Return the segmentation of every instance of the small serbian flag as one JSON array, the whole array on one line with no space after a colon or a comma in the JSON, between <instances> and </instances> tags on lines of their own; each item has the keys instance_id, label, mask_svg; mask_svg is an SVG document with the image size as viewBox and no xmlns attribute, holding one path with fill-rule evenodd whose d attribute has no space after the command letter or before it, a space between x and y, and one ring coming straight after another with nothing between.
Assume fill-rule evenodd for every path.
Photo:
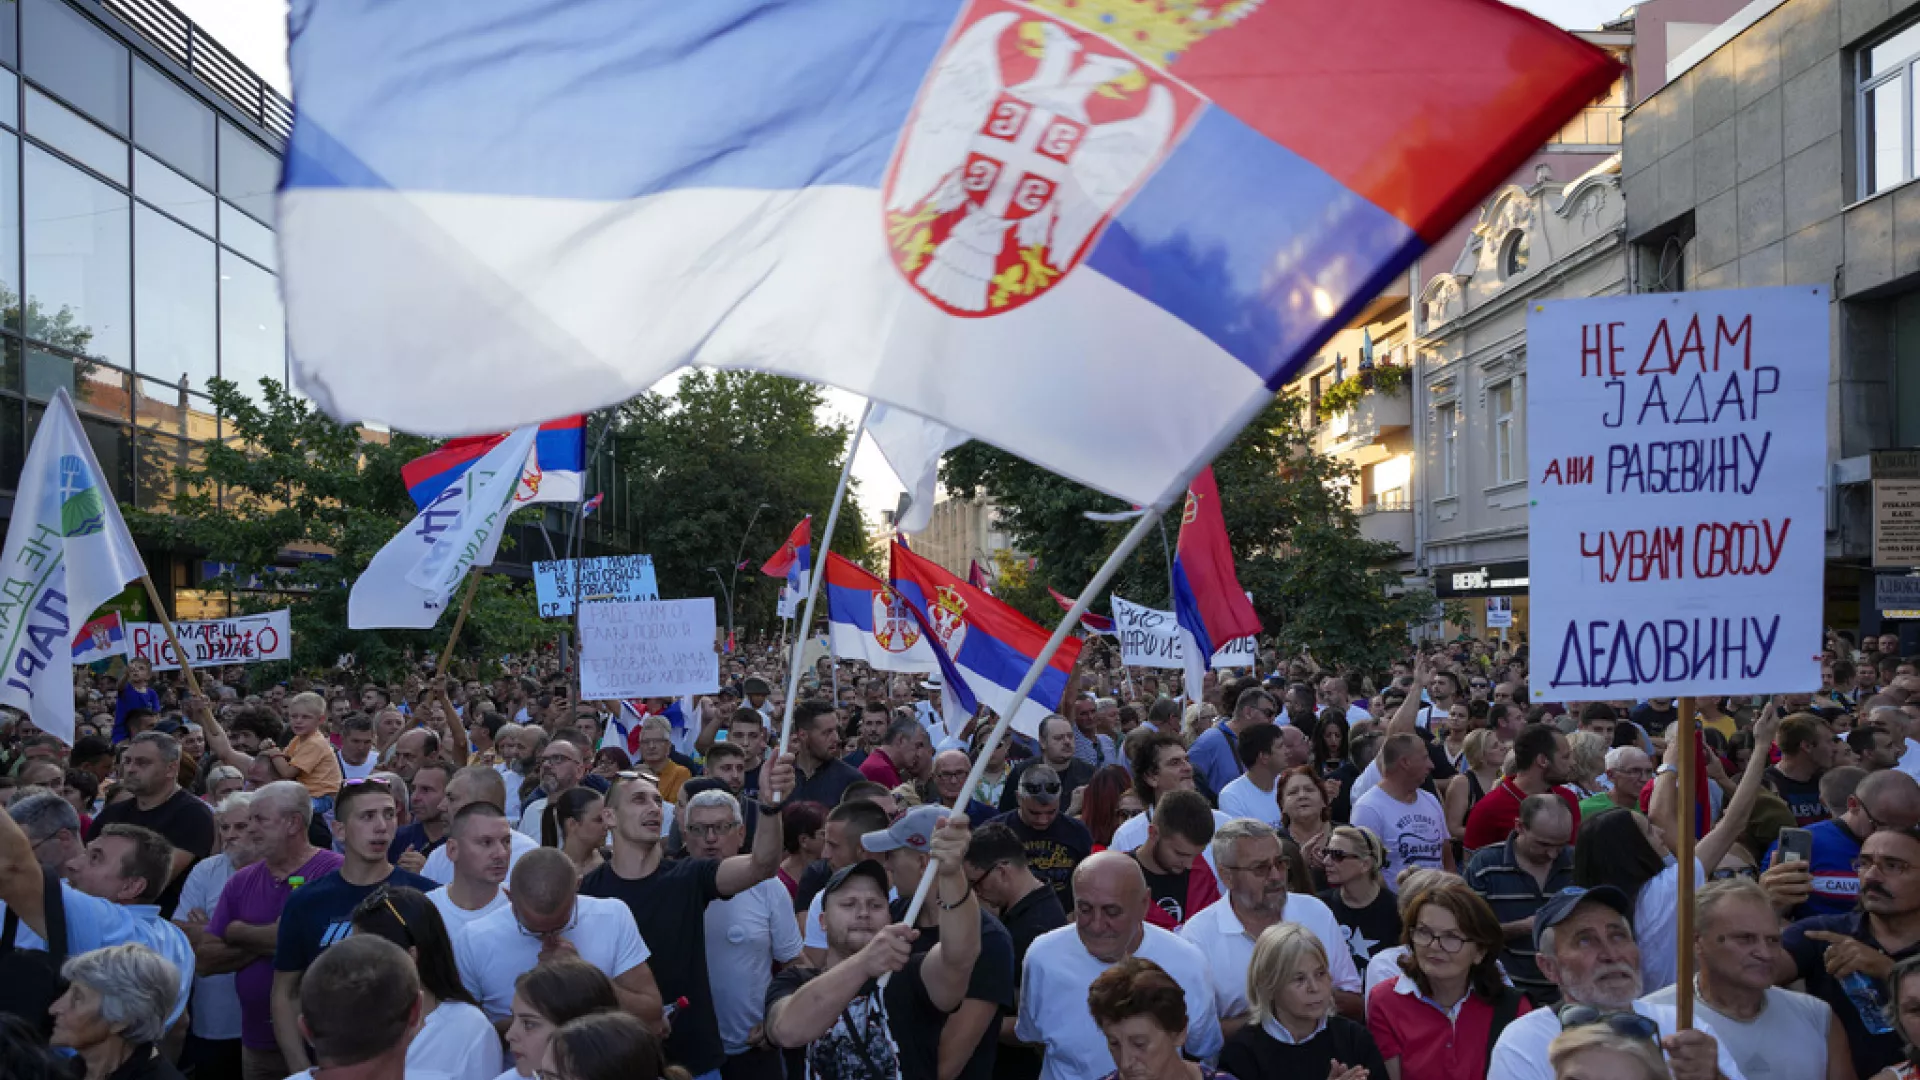
<instances>
[{"instance_id":1,"label":"small serbian flag","mask_svg":"<svg viewBox=\"0 0 1920 1080\"><path fill-rule=\"evenodd\" d=\"M1210 657L1226 642L1258 633L1263 627L1246 593L1237 580L1233 556L1212 468L1208 466L1192 479L1187 493L1173 566L1174 601L1179 626L1190 633L1198 645L1198 657Z\"/></svg>"},{"instance_id":2,"label":"small serbian flag","mask_svg":"<svg viewBox=\"0 0 1920 1080\"><path fill-rule=\"evenodd\" d=\"M970 566L968 578L970 584L992 595L992 587L990 575L976 560L970 560Z\"/></svg>"},{"instance_id":3,"label":"small serbian flag","mask_svg":"<svg viewBox=\"0 0 1920 1080\"><path fill-rule=\"evenodd\" d=\"M581 518L590 517L602 504L604 500L604 493L597 493L581 505Z\"/></svg>"},{"instance_id":4,"label":"small serbian flag","mask_svg":"<svg viewBox=\"0 0 1920 1080\"><path fill-rule=\"evenodd\" d=\"M585 457L584 415L575 415L541 424L516 504L577 502L582 495ZM412 498L420 509L429 506L452 482L506 437L502 434L451 439L439 449L411 461L402 467L402 476Z\"/></svg>"},{"instance_id":5,"label":"small serbian flag","mask_svg":"<svg viewBox=\"0 0 1920 1080\"><path fill-rule=\"evenodd\" d=\"M1092 633L1113 634L1114 624L1110 617L1098 615L1089 610L1081 618L1082 627ZM1047 591L1064 612L1071 610L1074 600L1049 587Z\"/></svg>"},{"instance_id":6,"label":"small serbian flag","mask_svg":"<svg viewBox=\"0 0 1920 1080\"><path fill-rule=\"evenodd\" d=\"M93 620L82 626L73 641L72 660L73 664L86 664L116 656L125 656L127 652L127 643L120 615L116 613L109 613Z\"/></svg>"},{"instance_id":7,"label":"small serbian flag","mask_svg":"<svg viewBox=\"0 0 1920 1080\"><path fill-rule=\"evenodd\" d=\"M785 577L791 590L797 594L803 591L804 577L811 566L811 515L807 515L793 530L788 539L774 555L768 559L761 569L762 574L773 577Z\"/></svg>"}]
</instances>

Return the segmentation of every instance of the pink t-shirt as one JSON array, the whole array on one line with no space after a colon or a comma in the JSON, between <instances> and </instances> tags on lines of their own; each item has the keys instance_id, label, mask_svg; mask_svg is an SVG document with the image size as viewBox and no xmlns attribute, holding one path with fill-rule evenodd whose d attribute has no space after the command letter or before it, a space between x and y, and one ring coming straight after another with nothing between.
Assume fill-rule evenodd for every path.
<instances>
[{"instance_id":1,"label":"pink t-shirt","mask_svg":"<svg viewBox=\"0 0 1920 1080\"><path fill-rule=\"evenodd\" d=\"M264 860L236 872L223 889L208 924L208 933L222 937L229 924L236 921L261 926L276 923L293 888L289 883L294 876L310 883L339 868L345 859L332 851L319 850L286 880L276 880ZM274 1050L278 1045L273 1032L270 1003L273 974L272 955L256 958L236 973L235 988L241 1004L243 1046L259 1050Z\"/></svg>"}]
</instances>

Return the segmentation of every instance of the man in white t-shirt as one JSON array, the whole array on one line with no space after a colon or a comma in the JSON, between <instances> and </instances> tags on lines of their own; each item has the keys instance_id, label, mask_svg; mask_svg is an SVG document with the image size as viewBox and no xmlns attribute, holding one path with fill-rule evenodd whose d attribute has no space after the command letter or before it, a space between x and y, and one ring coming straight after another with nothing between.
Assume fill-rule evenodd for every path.
<instances>
[{"instance_id":1,"label":"man in white t-shirt","mask_svg":"<svg viewBox=\"0 0 1920 1080\"><path fill-rule=\"evenodd\" d=\"M766 993L771 972L799 958L802 942L792 912L792 898L778 878L769 878L730 898L709 902L703 915L710 990L729 1072L738 1069L747 1075L778 1075L781 1068L779 1052L768 1045L753 1046L753 1031L764 1022ZM737 803L731 807L694 807L687 813L686 847L689 858L723 860L739 855L746 831Z\"/></svg>"},{"instance_id":2,"label":"man in white t-shirt","mask_svg":"<svg viewBox=\"0 0 1920 1080\"><path fill-rule=\"evenodd\" d=\"M468 766L455 773L448 782L444 796L445 812L450 822L469 806L480 803L490 804L511 814L505 807L506 783L498 771L488 766ZM420 873L430 880L446 885L454 881L456 874L453 856L444 843L428 855ZM510 835L511 851L508 873L523 855L540 846L534 838L514 828Z\"/></svg>"},{"instance_id":3,"label":"man in white t-shirt","mask_svg":"<svg viewBox=\"0 0 1920 1080\"><path fill-rule=\"evenodd\" d=\"M1217 1010L1224 1032L1230 1035L1248 1021L1247 976L1257 938L1269 927L1283 921L1303 924L1317 936L1326 950L1336 1007L1341 1013L1356 1020L1364 1016L1361 981L1340 925L1327 905L1313 896L1290 894L1286 884L1290 866L1273 828L1252 819L1238 818L1217 829L1211 844L1220 873L1227 886L1226 902L1216 902L1189 917L1179 934L1206 957Z\"/></svg>"},{"instance_id":4,"label":"man in white t-shirt","mask_svg":"<svg viewBox=\"0 0 1920 1080\"><path fill-rule=\"evenodd\" d=\"M487 802L472 802L453 815L446 844L440 850L446 852L453 870L451 881L428 894L428 899L439 910L451 936L456 937L468 925L507 906L509 901L501 886L511 869L512 837L517 835L498 806Z\"/></svg>"},{"instance_id":5,"label":"man in white t-shirt","mask_svg":"<svg viewBox=\"0 0 1920 1080\"><path fill-rule=\"evenodd\" d=\"M1287 752L1281 741L1282 727L1272 724L1260 724L1241 734L1236 747L1244 772L1219 790L1219 810L1230 818L1249 818L1277 828L1281 825L1278 776L1284 767L1283 757ZM1299 729L1289 726L1283 730L1292 731L1303 746L1306 740L1299 735Z\"/></svg>"},{"instance_id":6,"label":"man in white t-shirt","mask_svg":"<svg viewBox=\"0 0 1920 1080\"><path fill-rule=\"evenodd\" d=\"M354 714L342 721L341 740L337 752L343 780L349 781L365 779L380 768L379 756L375 751L375 724L373 718L360 714Z\"/></svg>"},{"instance_id":7,"label":"man in white t-shirt","mask_svg":"<svg viewBox=\"0 0 1920 1080\"><path fill-rule=\"evenodd\" d=\"M173 920L187 935L198 958L207 959L226 949L235 957L242 954L206 933L206 925L226 883L235 872L259 860L260 854L252 845L248 816L252 793L237 792L224 798L214 812L221 850L193 866L183 885ZM195 977L191 997L189 1037L182 1053L182 1063L207 1067L211 1072L227 1061L235 1071L241 1067L241 1013L234 973L230 972Z\"/></svg>"},{"instance_id":8,"label":"man in white t-shirt","mask_svg":"<svg viewBox=\"0 0 1920 1080\"><path fill-rule=\"evenodd\" d=\"M510 902L506 907L473 921L455 937L455 956L461 980L495 1024L503 1029L510 1017L515 979L541 962L562 955L576 955L610 976L622 1007L658 1033L664 1026L660 990L646 962L651 952L641 938L631 912L623 901L577 896L578 875L570 859L557 849L539 848L523 857L510 875Z\"/></svg>"},{"instance_id":9,"label":"man in white t-shirt","mask_svg":"<svg viewBox=\"0 0 1920 1080\"><path fill-rule=\"evenodd\" d=\"M1381 769L1381 782L1353 804L1350 823L1372 829L1382 840L1388 856L1384 876L1388 888L1397 890L1397 876L1410 866L1456 870L1443 808L1437 798L1420 787L1432 770L1432 762L1419 735L1402 733L1387 737L1378 758Z\"/></svg>"},{"instance_id":10,"label":"man in white t-shirt","mask_svg":"<svg viewBox=\"0 0 1920 1080\"><path fill-rule=\"evenodd\" d=\"M313 1075L346 1072L368 1077L401 1077L416 1080L445 1076L406 1068L406 1057L416 1029L424 1020L421 986L413 961L395 943L373 934L355 934L324 950L306 971L300 986L297 1023L300 1035L312 1047L316 1068L296 1073L287 1080L312 1080Z\"/></svg>"},{"instance_id":11,"label":"man in white t-shirt","mask_svg":"<svg viewBox=\"0 0 1920 1080\"><path fill-rule=\"evenodd\" d=\"M1641 990L1640 953L1632 932L1633 903L1622 891L1608 885L1587 890L1568 888L1549 900L1534 916L1533 938L1541 974L1560 988L1564 1003L1557 1009L1536 1009L1508 1024L1492 1050L1488 1080L1555 1080L1547 1049L1563 1029L1563 1014L1570 1021L1592 1022L1629 1010L1649 1020L1649 1035L1658 1035L1674 1080L1745 1080L1743 1072L1708 1024L1696 1015L1692 1029L1677 1030L1675 1007L1638 1000Z\"/></svg>"},{"instance_id":12,"label":"man in white t-shirt","mask_svg":"<svg viewBox=\"0 0 1920 1080\"><path fill-rule=\"evenodd\" d=\"M1825 1000L1774 985L1773 961L1780 948L1781 924L1766 892L1757 882L1737 879L1714 881L1699 892L1696 902L1697 953L1701 962L1696 982L1696 1013L1715 1029L1728 1052L1749 1077L1803 1077L1815 1080L1831 1077L1830 1063L1851 1065L1849 1044L1843 1027ZM1670 985L1641 999L1648 1004L1673 1005L1677 989Z\"/></svg>"}]
</instances>

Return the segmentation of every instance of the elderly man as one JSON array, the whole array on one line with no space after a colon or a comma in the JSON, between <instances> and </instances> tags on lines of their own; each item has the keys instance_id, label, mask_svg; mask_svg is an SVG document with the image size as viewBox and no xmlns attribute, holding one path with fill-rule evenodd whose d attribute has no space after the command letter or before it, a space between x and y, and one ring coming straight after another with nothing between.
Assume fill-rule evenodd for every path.
<instances>
[{"instance_id":1,"label":"elderly man","mask_svg":"<svg viewBox=\"0 0 1920 1080\"><path fill-rule=\"evenodd\" d=\"M1215 831L1212 843L1216 860L1228 888L1227 903L1214 903L1190 917L1179 933L1206 957L1217 1012L1226 1035L1248 1022L1247 974L1257 940L1267 928L1281 922L1299 923L1313 932L1326 950L1336 1009L1355 1020L1364 1016L1361 981L1341 927L1328 906L1313 896L1290 894L1286 881L1292 867L1273 827L1245 818L1230 821Z\"/></svg>"},{"instance_id":2,"label":"elderly man","mask_svg":"<svg viewBox=\"0 0 1920 1080\"><path fill-rule=\"evenodd\" d=\"M36 857L32 841L10 815L0 814L0 902L21 921L15 945L24 950L45 950L50 916L64 919L69 957L117 944L136 943L149 947L171 962L179 972L179 989L168 1023L177 1020L186 1008L194 972L193 949L184 933L160 916L157 902L167 884L173 850L164 838L143 827L120 824L107 827L67 864L57 894L50 887L51 877ZM49 901L60 906L51 912Z\"/></svg>"},{"instance_id":3,"label":"elderly man","mask_svg":"<svg viewBox=\"0 0 1920 1080\"><path fill-rule=\"evenodd\" d=\"M1812 859L1805 869L1804 894L1792 913L1796 918L1842 915L1855 911L1859 898L1859 876L1854 864L1867 837L1880 829L1908 830L1920 823L1920 785L1904 772L1888 769L1860 776L1858 769L1842 768L1829 771L1822 788L1831 788L1832 802L1844 808L1834 816L1811 826ZM1779 866L1767 872L1769 880L1788 876ZM1770 866L1776 861L1777 843L1763 862ZM1850 779L1856 783L1849 793L1842 790Z\"/></svg>"},{"instance_id":4,"label":"elderly man","mask_svg":"<svg viewBox=\"0 0 1920 1080\"><path fill-rule=\"evenodd\" d=\"M1499 921L1507 943L1500 959L1512 984L1540 1006L1558 1002L1557 988L1540 974L1532 948L1534 915L1552 897L1573 884L1572 820L1564 804L1554 795L1533 795L1522 801L1519 820L1510 839L1479 850L1470 860L1465 876L1467 883L1489 903Z\"/></svg>"},{"instance_id":5,"label":"elderly man","mask_svg":"<svg viewBox=\"0 0 1920 1080\"><path fill-rule=\"evenodd\" d=\"M1492 1051L1488 1080L1553 1080L1554 1072L1548 1061L1548 1047L1566 1024L1604 1021L1611 1014L1634 1012L1650 1021L1648 1035L1657 1035L1674 1080L1745 1080L1729 1051L1719 1044L1710 1027L1696 1017L1693 1029L1677 1030L1675 1007L1641 1000L1640 958L1632 927L1633 902L1618 889L1604 885L1588 890L1569 889L1555 896L1535 916L1533 943L1540 972L1558 988L1565 1003L1560 1009L1538 1008L1506 1025Z\"/></svg>"},{"instance_id":6,"label":"elderly man","mask_svg":"<svg viewBox=\"0 0 1920 1080\"><path fill-rule=\"evenodd\" d=\"M1101 731L1098 705L1095 698L1084 696L1070 704L1070 716L1073 723L1074 757L1094 770L1108 764L1122 764L1123 760L1115 739Z\"/></svg>"},{"instance_id":7,"label":"elderly man","mask_svg":"<svg viewBox=\"0 0 1920 1080\"><path fill-rule=\"evenodd\" d=\"M423 727L402 732L395 741L390 758L387 763L388 767L411 785L416 771L423 762L439 757L440 745L438 736Z\"/></svg>"},{"instance_id":8,"label":"elderly man","mask_svg":"<svg viewBox=\"0 0 1920 1080\"><path fill-rule=\"evenodd\" d=\"M13 793L8 810L14 822L28 837L38 863L45 872L55 877L63 876L65 866L83 852L82 826L77 811L70 802L52 790L37 786L22 788Z\"/></svg>"},{"instance_id":9,"label":"elderly man","mask_svg":"<svg viewBox=\"0 0 1920 1080\"><path fill-rule=\"evenodd\" d=\"M1243 769L1239 751L1240 738L1256 727L1273 724L1278 713L1278 703L1266 690L1255 686L1240 693L1232 715L1219 720L1192 742L1188 756L1194 768L1205 780L1210 790L1220 792L1242 775Z\"/></svg>"},{"instance_id":10,"label":"elderly man","mask_svg":"<svg viewBox=\"0 0 1920 1080\"><path fill-rule=\"evenodd\" d=\"M1135 955L1155 962L1183 987L1188 1023L1185 1050L1193 1058L1213 1058L1224 1044L1206 957L1190 943L1145 921L1151 895L1137 863L1123 854L1105 851L1086 860L1074 871L1074 924L1042 935L1031 944L1023 967L1016 1034L1021 1041L1043 1046L1043 1080L1096 1080L1116 1068L1105 1036L1086 1008L1087 994L1093 980L1114 964Z\"/></svg>"},{"instance_id":11,"label":"elderly man","mask_svg":"<svg viewBox=\"0 0 1920 1080\"><path fill-rule=\"evenodd\" d=\"M509 905L469 924L454 940L455 958L461 980L496 1026L504 1030L510 1019L515 979L543 961L573 955L599 969L611 979L621 1007L660 1034L664 1028L661 995L648 963L649 951L625 902L579 895L577 871L569 858L557 849L541 848L522 858L510 875Z\"/></svg>"},{"instance_id":12,"label":"elderly man","mask_svg":"<svg viewBox=\"0 0 1920 1080\"><path fill-rule=\"evenodd\" d=\"M575 786L590 786L604 792L607 782L588 772L591 752L584 737L570 728L557 733L541 752L538 758L540 785L535 798L526 804L518 827L521 832L538 840L541 834L541 819L549 799Z\"/></svg>"},{"instance_id":13,"label":"elderly man","mask_svg":"<svg viewBox=\"0 0 1920 1080\"><path fill-rule=\"evenodd\" d=\"M935 755L933 761L933 783L941 806L952 808L960 798L966 779L970 775L972 762L964 750L944 750ZM998 810L969 795L960 805L974 827L980 825L1000 814Z\"/></svg>"},{"instance_id":14,"label":"elderly man","mask_svg":"<svg viewBox=\"0 0 1920 1080\"><path fill-rule=\"evenodd\" d=\"M1070 805L1075 791L1086 784L1093 775L1093 768L1074 756L1074 729L1064 717L1049 715L1041 720L1037 732L1040 752L1037 756L1012 768L1008 781L1003 787L997 808L1003 813L1013 810L1017 807L1018 783L1025 770L1043 764L1053 771L1061 787L1060 796L1062 806Z\"/></svg>"},{"instance_id":15,"label":"elderly man","mask_svg":"<svg viewBox=\"0 0 1920 1080\"><path fill-rule=\"evenodd\" d=\"M1605 760L1608 790L1598 792L1580 801L1579 810L1583 818L1590 817L1603 811L1616 808L1634 810L1639 810L1639 795L1653 775L1654 767L1649 755L1637 746L1616 746L1607 751Z\"/></svg>"},{"instance_id":16,"label":"elderly man","mask_svg":"<svg viewBox=\"0 0 1920 1080\"><path fill-rule=\"evenodd\" d=\"M178 784L182 748L176 738L160 732L144 732L132 738L121 750L119 764L122 788L133 793L135 798L108 805L94 819L88 839L98 836L105 825L118 824L138 825L160 834L174 847L169 882L159 901L162 916L172 917L190 868L213 851L216 839L213 815L206 805Z\"/></svg>"},{"instance_id":17,"label":"elderly man","mask_svg":"<svg viewBox=\"0 0 1920 1080\"><path fill-rule=\"evenodd\" d=\"M183 1069L197 1069L212 1077L239 1076L242 1064L240 1004L233 972L248 959L247 955L206 932L207 923L226 883L239 871L257 862L260 856L251 841L248 816L252 794L243 792L227 796L213 811L221 850L195 864L185 879L174 921L187 935L195 950L197 968L192 993L189 1035L180 1060Z\"/></svg>"},{"instance_id":18,"label":"elderly man","mask_svg":"<svg viewBox=\"0 0 1920 1080\"><path fill-rule=\"evenodd\" d=\"M712 1006L726 1058L721 1074L731 1080L778 1080L783 1074L780 1053L765 1041L765 983L768 973L798 958L803 947L788 892L778 880L768 878L733 896L707 904L704 916L706 966L712 991ZM744 820L737 798L725 791L704 791L689 799L684 817L687 855L693 859L726 861L739 855L744 838Z\"/></svg>"},{"instance_id":19,"label":"elderly man","mask_svg":"<svg viewBox=\"0 0 1920 1080\"><path fill-rule=\"evenodd\" d=\"M1774 1076L1824 1080L1849 1080L1854 1076L1845 1031L1828 1004L1812 996L1774 986L1774 956L1780 952L1781 925L1767 892L1755 882L1733 879L1710 882L1696 897L1695 950L1699 965L1695 1001L1699 1016L1710 1024L1747 1076ZM1673 1005L1677 990L1671 985L1645 997L1650 1004Z\"/></svg>"},{"instance_id":20,"label":"elderly man","mask_svg":"<svg viewBox=\"0 0 1920 1080\"><path fill-rule=\"evenodd\" d=\"M991 820L1008 827L1025 848L1029 867L1035 875L1052 886L1063 908L1070 910L1073 902L1072 879L1074 867L1092 853L1092 836L1083 824L1061 812L1064 795L1060 779L1051 767L1042 764L1031 766L1020 773L1017 788L1017 809Z\"/></svg>"}]
</instances>

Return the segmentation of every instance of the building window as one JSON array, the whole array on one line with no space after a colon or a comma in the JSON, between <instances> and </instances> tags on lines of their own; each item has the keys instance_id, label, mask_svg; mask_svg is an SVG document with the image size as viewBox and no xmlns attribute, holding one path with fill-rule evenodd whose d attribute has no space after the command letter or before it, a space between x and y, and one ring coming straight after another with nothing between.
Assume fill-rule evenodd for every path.
<instances>
[{"instance_id":1,"label":"building window","mask_svg":"<svg viewBox=\"0 0 1920 1080\"><path fill-rule=\"evenodd\" d=\"M1489 413L1492 419L1493 435L1494 471L1497 483L1505 483L1518 479L1520 448L1516 445L1517 434L1514 412L1514 384L1508 380L1489 389Z\"/></svg>"},{"instance_id":2,"label":"building window","mask_svg":"<svg viewBox=\"0 0 1920 1080\"><path fill-rule=\"evenodd\" d=\"M1510 236L1504 246L1501 258L1502 277L1513 278L1525 273L1528 267L1529 249L1528 237L1524 230L1516 230Z\"/></svg>"},{"instance_id":3,"label":"building window","mask_svg":"<svg viewBox=\"0 0 1920 1080\"><path fill-rule=\"evenodd\" d=\"M1456 495L1458 491L1458 430L1459 408L1457 404L1447 404L1438 409L1442 487L1441 494L1446 497Z\"/></svg>"},{"instance_id":4,"label":"building window","mask_svg":"<svg viewBox=\"0 0 1920 1080\"><path fill-rule=\"evenodd\" d=\"M1861 193L1862 197L1885 191L1913 177L1914 89L1916 63L1920 63L1920 23L1911 24L1875 45L1861 50L1857 57Z\"/></svg>"}]
</instances>

